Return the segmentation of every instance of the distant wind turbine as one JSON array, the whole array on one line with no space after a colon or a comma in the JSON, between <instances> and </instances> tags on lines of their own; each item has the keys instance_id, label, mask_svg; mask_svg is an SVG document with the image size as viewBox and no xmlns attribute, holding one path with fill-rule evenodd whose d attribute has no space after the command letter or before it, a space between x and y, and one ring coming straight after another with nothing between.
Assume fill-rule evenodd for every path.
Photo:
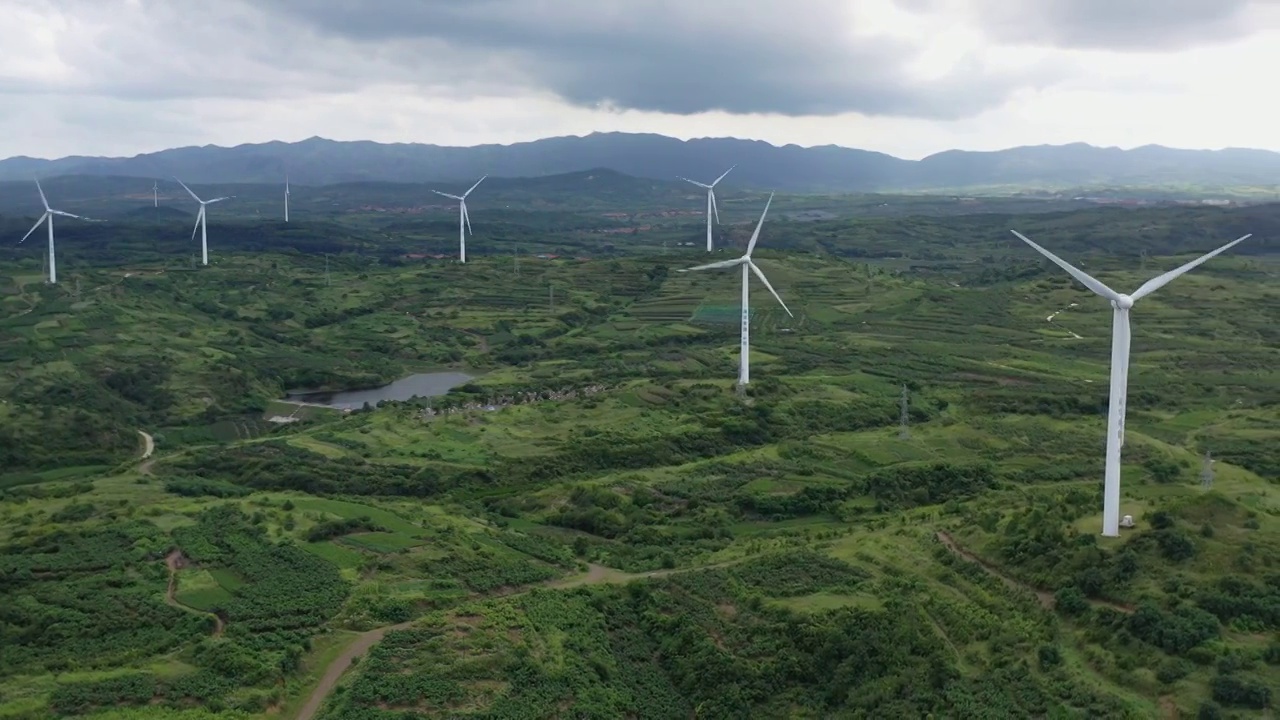
<instances>
[{"instance_id":1,"label":"distant wind turbine","mask_svg":"<svg viewBox=\"0 0 1280 720\"><path fill-rule=\"evenodd\" d=\"M174 178L197 202L201 204L193 231L192 239L194 239L197 229L201 233L202 265L208 266L207 233L206 206L229 199L236 197L234 196L226 196L217 198L207 201L202 200L188 187L181 180Z\"/></svg>"},{"instance_id":2,"label":"distant wind turbine","mask_svg":"<svg viewBox=\"0 0 1280 720\"><path fill-rule=\"evenodd\" d=\"M750 327L748 290L749 286L749 272L753 272L760 280L790 316L794 316L771 285L762 271L751 259L751 255L758 240L762 226L773 196L771 193L758 224L749 241L745 254L739 258L678 270L678 272L686 272L725 268L737 266L742 266L740 344L740 360L738 382L740 386L749 384L749 333Z\"/></svg>"},{"instance_id":3,"label":"distant wind turbine","mask_svg":"<svg viewBox=\"0 0 1280 720\"><path fill-rule=\"evenodd\" d=\"M1113 308L1113 329L1107 438L1104 483L1103 536L1115 537L1119 535L1120 508L1121 450L1124 440L1125 410L1131 339L1129 313L1135 302L1157 290L1173 280L1250 237L1248 234L1177 268L1148 281L1130 295L1118 293L1035 243L1017 231L1011 231L1019 238L1064 270L1094 293L1110 301Z\"/></svg>"},{"instance_id":4,"label":"distant wind turbine","mask_svg":"<svg viewBox=\"0 0 1280 720\"><path fill-rule=\"evenodd\" d=\"M99 221L53 209L49 205L46 197L37 178L36 183L45 211L24 237L19 241L20 245L43 223L47 221L48 235L48 282L56 285L57 279L53 224L53 215L61 216L93 222Z\"/></svg>"},{"instance_id":5,"label":"distant wind turbine","mask_svg":"<svg viewBox=\"0 0 1280 720\"><path fill-rule=\"evenodd\" d=\"M289 197L290 193L289 188L289 183L287 173L286 176L286 183L284 199L284 220L287 224L289 221Z\"/></svg>"},{"instance_id":6,"label":"distant wind turbine","mask_svg":"<svg viewBox=\"0 0 1280 720\"><path fill-rule=\"evenodd\" d=\"M731 172L737 165L733 165L714 181L709 184L703 183L682 177L680 179L706 189L707 191L707 210L706 215L707 251L711 252L713 248L712 235L712 222L713 216L716 223L720 222L718 215L718 208L715 201L714 190L715 185Z\"/></svg>"},{"instance_id":7,"label":"distant wind turbine","mask_svg":"<svg viewBox=\"0 0 1280 720\"><path fill-rule=\"evenodd\" d=\"M153 184L153 207L158 208L158 182Z\"/></svg>"},{"instance_id":8,"label":"distant wind turbine","mask_svg":"<svg viewBox=\"0 0 1280 720\"><path fill-rule=\"evenodd\" d=\"M460 196L444 193L436 190L432 190L433 193L452 199L458 200L460 204L460 262L466 263L466 234L471 231L471 226L466 206L465 199L487 176L486 174L469 189Z\"/></svg>"}]
</instances>

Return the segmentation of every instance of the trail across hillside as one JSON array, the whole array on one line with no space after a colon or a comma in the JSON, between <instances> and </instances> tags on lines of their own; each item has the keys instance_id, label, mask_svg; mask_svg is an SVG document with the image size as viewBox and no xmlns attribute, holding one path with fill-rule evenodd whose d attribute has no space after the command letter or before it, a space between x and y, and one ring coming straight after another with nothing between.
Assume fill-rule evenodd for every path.
<instances>
[{"instance_id":1,"label":"trail across hillside","mask_svg":"<svg viewBox=\"0 0 1280 720\"><path fill-rule=\"evenodd\" d=\"M336 686L342 675L351 665L353 659L365 653L384 637L387 632L404 629L412 625L415 620L373 629L360 634L327 668L319 684L315 687L306 703L296 716L294 720L312 720ZM596 564L588 564L587 572L574 576L550 581L534 587L562 589L587 585L622 584L636 580L657 578L674 574L704 570L731 565L733 561L704 566L653 571L642 573L628 573Z\"/></svg>"},{"instance_id":2,"label":"trail across hillside","mask_svg":"<svg viewBox=\"0 0 1280 720\"><path fill-rule=\"evenodd\" d=\"M140 459L143 461L139 467L139 472L146 474L150 474L151 468L154 463L152 456L154 452L155 445L153 436L142 430L137 431L143 441L143 450Z\"/></svg>"},{"instance_id":3,"label":"trail across hillside","mask_svg":"<svg viewBox=\"0 0 1280 720\"><path fill-rule=\"evenodd\" d=\"M362 633L330 663L316 688L312 692L306 703L296 715L296 720L311 720L320 709L324 701L332 691L343 674L351 665L354 659L364 654L388 632L408 628L414 621L378 628Z\"/></svg>"},{"instance_id":4,"label":"trail across hillside","mask_svg":"<svg viewBox=\"0 0 1280 720\"><path fill-rule=\"evenodd\" d=\"M990 574L1002 580L1006 585L1033 593L1044 608L1051 610L1055 608L1055 599L1052 593L1006 575L999 568L966 549L957 542L946 532L939 531L935 534L939 541L952 552L963 558L980 566ZM1102 600L1089 598L1087 602L1096 607L1105 607L1129 614L1134 612L1133 606Z\"/></svg>"},{"instance_id":5,"label":"trail across hillside","mask_svg":"<svg viewBox=\"0 0 1280 720\"><path fill-rule=\"evenodd\" d=\"M166 594L166 602L170 605L191 612L214 617L215 627L212 637L216 638L221 636L225 630L225 623L220 616L182 604L176 599L177 581L177 571L185 564L185 559L180 550L174 549L166 558L166 565L169 571L169 579Z\"/></svg>"}]
</instances>

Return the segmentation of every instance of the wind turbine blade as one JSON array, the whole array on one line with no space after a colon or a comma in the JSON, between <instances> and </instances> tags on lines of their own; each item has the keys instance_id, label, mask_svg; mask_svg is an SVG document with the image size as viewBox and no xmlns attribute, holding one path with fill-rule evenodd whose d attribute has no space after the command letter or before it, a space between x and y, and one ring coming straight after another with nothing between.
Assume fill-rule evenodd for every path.
<instances>
[{"instance_id":1,"label":"wind turbine blade","mask_svg":"<svg viewBox=\"0 0 1280 720\"><path fill-rule=\"evenodd\" d=\"M1014 229L1013 234L1069 273L1093 292L1109 300L1118 300L1121 296L1104 284L1068 263L1044 248L1035 243Z\"/></svg>"},{"instance_id":2,"label":"wind turbine blade","mask_svg":"<svg viewBox=\"0 0 1280 720\"><path fill-rule=\"evenodd\" d=\"M759 267L749 260L747 260L747 264L755 274L785 310L789 316L794 317L794 316L778 294L771 285L762 271Z\"/></svg>"},{"instance_id":3,"label":"wind turbine blade","mask_svg":"<svg viewBox=\"0 0 1280 720\"><path fill-rule=\"evenodd\" d=\"M47 199L43 191L38 179L35 180L44 207L47 212L51 209L47 201Z\"/></svg>"},{"instance_id":4,"label":"wind turbine blade","mask_svg":"<svg viewBox=\"0 0 1280 720\"><path fill-rule=\"evenodd\" d=\"M51 209L47 211L50 214L82 220L90 222L98 222L100 221L85 217L84 217L61 211Z\"/></svg>"},{"instance_id":5,"label":"wind turbine blade","mask_svg":"<svg viewBox=\"0 0 1280 720\"><path fill-rule=\"evenodd\" d=\"M464 221L465 221L468 233L472 235L474 234L472 230L471 225L469 218L469 213L466 208L464 200L462 203L462 213Z\"/></svg>"},{"instance_id":6,"label":"wind turbine blade","mask_svg":"<svg viewBox=\"0 0 1280 720\"><path fill-rule=\"evenodd\" d=\"M461 196L445 193L435 190L430 191L438 195L457 200L462 200Z\"/></svg>"},{"instance_id":7,"label":"wind turbine blade","mask_svg":"<svg viewBox=\"0 0 1280 720\"><path fill-rule=\"evenodd\" d=\"M700 187L709 189L711 186L706 184L683 177L678 177L680 179Z\"/></svg>"},{"instance_id":8,"label":"wind turbine blade","mask_svg":"<svg viewBox=\"0 0 1280 720\"><path fill-rule=\"evenodd\" d=\"M212 204L218 202L234 198L236 196L225 196L221 197L207 201L204 201L204 205Z\"/></svg>"},{"instance_id":9,"label":"wind turbine blade","mask_svg":"<svg viewBox=\"0 0 1280 720\"><path fill-rule=\"evenodd\" d=\"M45 221L48 216L48 211L47 213L42 214L36 223L32 227L28 232L18 243L21 244Z\"/></svg>"},{"instance_id":10,"label":"wind turbine blade","mask_svg":"<svg viewBox=\"0 0 1280 720\"><path fill-rule=\"evenodd\" d=\"M1146 282L1131 295L1135 301L1151 293L1180 276L1245 240L1249 238L1252 234L1247 234L1221 247L1175 269Z\"/></svg>"},{"instance_id":11,"label":"wind turbine blade","mask_svg":"<svg viewBox=\"0 0 1280 720\"><path fill-rule=\"evenodd\" d=\"M175 175L174 179L198 202L203 202L196 194L179 179Z\"/></svg>"},{"instance_id":12,"label":"wind turbine blade","mask_svg":"<svg viewBox=\"0 0 1280 720\"><path fill-rule=\"evenodd\" d=\"M199 211L197 215L195 226L190 240L194 241L196 234L199 229L200 225L205 213L205 206L202 204Z\"/></svg>"},{"instance_id":13,"label":"wind turbine blade","mask_svg":"<svg viewBox=\"0 0 1280 720\"><path fill-rule=\"evenodd\" d=\"M773 193L771 193L765 207L760 219L750 239L745 256L749 258L758 240L761 229L773 197Z\"/></svg>"},{"instance_id":14,"label":"wind turbine blade","mask_svg":"<svg viewBox=\"0 0 1280 720\"><path fill-rule=\"evenodd\" d=\"M677 272L686 272L733 267L742 264L746 258L735 258L735 259L716 262L684 269L678 269Z\"/></svg>"},{"instance_id":15,"label":"wind turbine blade","mask_svg":"<svg viewBox=\"0 0 1280 720\"><path fill-rule=\"evenodd\" d=\"M487 175L481 178L469 189L463 194L464 198L477 188L487 176Z\"/></svg>"},{"instance_id":16,"label":"wind turbine blade","mask_svg":"<svg viewBox=\"0 0 1280 720\"><path fill-rule=\"evenodd\" d=\"M718 215L718 208L716 200L714 194L713 190L709 189L709 193L713 212L716 224L720 224L720 219Z\"/></svg>"},{"instance_id":17,"label":"wind turbine blade","mask_svg":"<svg viewBox=\"0 0 1280 720\"><path fill-rule=\"evenodd\" d=\"M732 166L714 181L711 183L711 187L713 187L732 171L736 166L736 165Z\"/></svg>"}]
</instances>

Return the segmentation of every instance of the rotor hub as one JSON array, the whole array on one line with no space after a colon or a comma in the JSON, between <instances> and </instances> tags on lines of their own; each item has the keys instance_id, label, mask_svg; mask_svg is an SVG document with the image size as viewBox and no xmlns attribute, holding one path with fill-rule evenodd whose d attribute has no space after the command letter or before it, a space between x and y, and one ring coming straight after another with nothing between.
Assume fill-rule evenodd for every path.
<instances>
[{"instance_id":1,"label":"rotor hub","mask_svg":"<svg viewBox=\"0 0 1280 720\"><path fill-rule=\"evenodd\" d=\"M1132 308L1134 304L1133 298L1128 295L1121 294L1117 299L1113 301L1113 306L1117 308L1126 310Z\"/></svg>"}]
</instances>

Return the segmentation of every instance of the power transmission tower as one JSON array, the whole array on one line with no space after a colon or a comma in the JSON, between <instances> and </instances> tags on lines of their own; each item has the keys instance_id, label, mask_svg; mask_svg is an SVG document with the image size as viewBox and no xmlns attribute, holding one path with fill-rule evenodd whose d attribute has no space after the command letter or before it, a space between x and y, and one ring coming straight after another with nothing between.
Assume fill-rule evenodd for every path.
<instances>
[{"instance_id":1,"label":"power transmission tower","mask_svg":"<svg viewBox=\"0 0 1280 720\"><path fill-rule=\"evenodd\" d=\"M1214 478L1213 467L1213 460L1210 452L1206 451L1204 458L1201 476L1202 486L1206 488L1212 488Z\"/></svg>"},{"instance_id":2,"label":"power transmission tower","mask_svg":"<svg viewBox=\"0 0 1280 720\"><path fill-rule=\"evenodd\" d=\"M900 427L899 438L905 440L910 438L909 423L909 395L907 385L903 383L900 401Z\"/></svg>"}]
</instances>

